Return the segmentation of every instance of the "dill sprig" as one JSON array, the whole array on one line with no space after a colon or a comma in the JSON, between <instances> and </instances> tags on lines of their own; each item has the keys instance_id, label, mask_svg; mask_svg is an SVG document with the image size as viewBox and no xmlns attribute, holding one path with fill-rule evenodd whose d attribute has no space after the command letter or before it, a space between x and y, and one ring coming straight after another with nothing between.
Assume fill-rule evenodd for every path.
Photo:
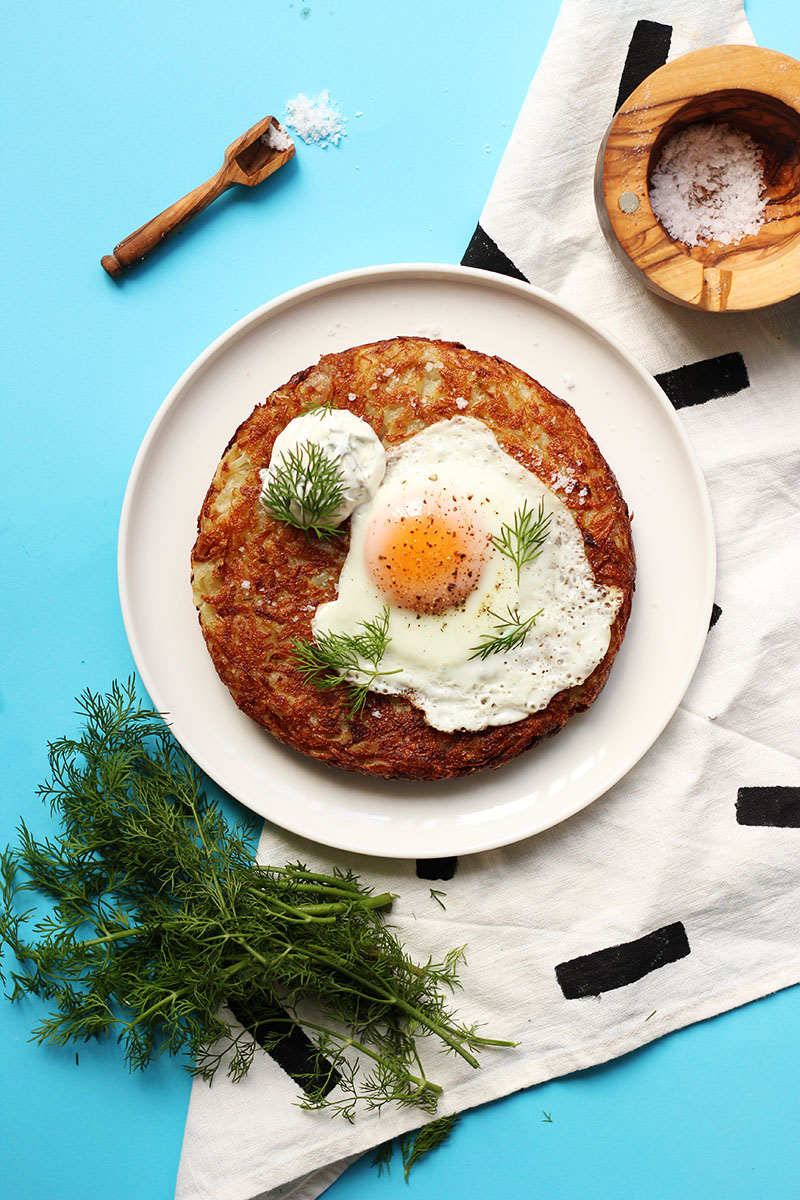
<instances>
[{"instance_id":1,"label":"dill sprig","mask_svg":"<svg viewBox=\"0 0 800 1200\"><path fill-rule=\"evenodd\" d=\"M539 556L549 532L552 514L545 512L545 502L542 496L536 516L528 507L527 501L514 513L513 524L503 523L500 535L492 537L492 542L502 554L510 558L516 568L516 579L519 584L522 567Z\"/></svg>"},{"instance_id":2,"label":"dill sprig","mask_svg":"<svg viewBox=\"0 0 800 1200\"><path fill-rule=\"evenodd\" d=\"M306 414L320 415L320 417L331 414L334 411L333 400L332 396L325 400L312 400L304 406L303 411Z\"/></svg>"},{"instance_id":3,"label":"dill sprig","mask_svg":"<svg viewBox=\"0 0 800 1200\"><path fill-rule=\"evenodd\" d=\"M394 1143L391 1139L378 1146L371 1163L372 1166L377 1167L379 1177L385 1168L388 1175L390 1172L390 1165L394 1151Z\"/></svg>"},{"instance_id":4,"label":"dill sprig","mask_svg":"<svg viewBox=\"0 0 800 1200\"><path fill-rule=\"evenodd\" d=\"M38 842L22 822L17 846L0 854L0 940L19 963L1 979L11 1000L33 995L48 1001L51 1010L32 1031L35 1042L59 1046L116 1035L130 1069L142 1069L162 1054L189 1056L189 1070L209 1081L223 1063L234 1080L246 1074L258 1048L252 1036L230 1017L229 1011L279 1011L285 1019L287 1037L298 1020L315 1043L317 1071L339 1072L337 1089L308 1085L305 1106L331 1106L351 1119L359 1101L378 1108L390 1100L434 1111L441 1088L424 1075L417 1039L429 1033L474 1067L476 1050L496 1043L457 1021L445 999L456 985L463 949L454 950L437 963L414 964L383 919L394 898L389 892L375 895L350 872L317 873L298 863L275 867L252 862L252 829L242 823L231 826L203 790L201 777L156 712L138 705L132 680L125 688L115 683L106 697L85 692L79 702L85 726L79 738L63 738L50 745L50 778L38 792L60 818L59 834ZM47 914L38 919L28 897L35 894L50 902ZM265 1049L282 1040L279 1021Z\"/></svg>"},{"instance_id":5,"label":"dill sprig","mask_svg":"<svg viewBox=\"0 0 800 1200\"><path fill-rule=\"evenodd\" d=\"M401 1140L401 1150L404 1169L404 1176L407 1183L410 1170L421 1158L447 1141L460 1118L456 1113L437 1118L421 1128L417 1133Z\"/></svg>"},{"instance_id":6,"label":"dill sprig","mask_svg":"<svg viewBox=\"0 0 800 1200\"><path fill-rule=\"evenodd\" d=\"M275 466L271 466L268 480L260 495L261 504L272 517L324 540L338 531L333 519L342 501L344 488L344 478L340 465L328 457L318 443L308 441L282 454Z\"/></svg>"},{"instance_id":7,"label":"dill sprig","mask_svg":"<svg viewBox=\"0 0 800 1200\"><path fill-rule=\"evenodd\" d=\"M507 606L508 617L503 617L489 609L489 613L496 621L494 628L498 633L484 635L481 643L472 649L471 659L478 658L484 660L493 654L506 652L524 643L528 634L535 624L536 620L544 610L542 608L525 620L521 619L518 607Z\"/></svg>"},{"instance_id":8,"label":"dill sprig","mask_svg":"<svg viewBox=\"0 0 800 1200\"><path fill-rule=\"evenodd\" d=\"M446 1142L460 1120L460 1115L454 1114L436 1118L418 1130L400 1137L399 1142L404 1172L404 1178L407 1183L411 1168L426 1155ZM377 1167L380 1176L385 1168L388 1175L395 1148L394 1140L389 1140L378 1147L371 1165Z\"/></svg>"},{"instance_id":9,"label":"dill sprig","mask_svg":"<svg viewBox=\"0 0 800 1200\"><path fill-rule=\"evenodd\" d=\"M390 671L380 671L379 664L391 640L388 635L389 610L387 605L377 618L359 623L362 631L354 634L333 632L319 633L314 639L298 638L293 641L292 648L304 681L324 691L345 684L349 687L351 703L347 716L349 720L363 710L370 688L377 678L399 673L400 668Z\"/></svg>"}]
</instances>

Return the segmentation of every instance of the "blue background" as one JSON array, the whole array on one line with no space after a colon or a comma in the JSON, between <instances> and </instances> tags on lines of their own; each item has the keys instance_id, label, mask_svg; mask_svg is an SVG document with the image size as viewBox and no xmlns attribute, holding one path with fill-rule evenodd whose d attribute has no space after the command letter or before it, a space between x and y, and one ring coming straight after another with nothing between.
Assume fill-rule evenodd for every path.
<instances>
[{"instance_id":1,"label":"blue background","mask_svg":"<svg viewBox=\"0 0 800 1200\"><path fill-rule=\"evenodd\" d=\"M46 742L75 727L74 698L86 687L102 690L134 669L119 613L116 580L116 532L126 480L141 438L171 385L206 345L247 312L295 285L354 266L405 261L459 262L474 229L513 124L557 14L558 0L369 2L365 0L228 0L34 3L8 5L2 18L3 244L3 491L0 521L3 571L1 844L13 839L20 813L42 835L50 818L33 793L46 774ZM328 1193L337 1200L386 1195L647 1198L800 1196L797 1167L800 989L794 988L671 1036L607 1066L547 1084L466 1115L448 1145L415 1168L407 1188L398 1165L381 1179L366 1159L349 1170ZM0 1002L2 1194L16 1199L166 1200L173 1192L191 1080L177 1063L160 1063L144 1075L128 1076L112 1044L56 1052L27 1042L39 1007ZM118 286L106 277L98 262L122 237L215 171L229 142L266 113L280 115L288 98L327 89L349 123L339 148L298 147L297 159L259 189L230 192ZM758 42L800 58L800 11L794 0L749 0L747 10Z\"/></svg>"}]
</instances>

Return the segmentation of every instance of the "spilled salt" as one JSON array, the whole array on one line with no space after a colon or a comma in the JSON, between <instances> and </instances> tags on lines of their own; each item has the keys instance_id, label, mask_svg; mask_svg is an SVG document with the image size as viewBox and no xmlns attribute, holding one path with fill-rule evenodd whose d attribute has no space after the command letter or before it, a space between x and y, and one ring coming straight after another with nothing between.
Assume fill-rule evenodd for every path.
<instances>
[{"instance_id":1,"label":"spilled salt","mask_svg":"<svg viewBox=\"0 0 800 1200\"><path fill-rule=\"evenodd\" d=\"M288 101L286 107L286 123L304 142L317 144L325 148L330 144L337 145L346 132L344 126L346 120L331 102L329 93L326 89L316 97L309 98L302 94Z\"/></svg>"},{"instance_id":2,"label":"spilled salt","mask_svg":"<svg viewBox=\"0 0 800 1200\"><path fill-rule=\"evenodd\" d=\"M757 233L763 222L766 203L762 152L749 135L726 124L698 123L683 130L666 141L651 177L649 195L654 214L672 237L691 246L714 240L722 244L739 242L744 236Z\"/></svg>"}]
</instances>

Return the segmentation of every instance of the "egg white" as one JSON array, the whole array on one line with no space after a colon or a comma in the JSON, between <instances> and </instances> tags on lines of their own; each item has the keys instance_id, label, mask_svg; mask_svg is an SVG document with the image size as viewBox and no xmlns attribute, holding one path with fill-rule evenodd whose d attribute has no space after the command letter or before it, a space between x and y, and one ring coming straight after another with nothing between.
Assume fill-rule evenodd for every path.
<instances>
[{"instance_id":1,"label":"egg white","mask_svg":"<svg viewBox=\"0 0 800 1200\"><path fill-rule=\"evenodd\" d=\"M503 451L487 426L473 418L459 417L435 424L387 452L386 473L373 498L353 511L349 551L340 574L337 599L318 607L312 622L313 633L358 633L362 623L380 617L388 602L367 571L364 553L365 534L375 514L413 492L442 490L476 512L495 537L525 503L535 514L542 499L552 520L540 555L521 569L519 583L515 564L492 545L476 587L463 602L438 614L418 613L389 604L389 641L379 670L398 673L377 677L370 688L377 692L404 695L423 711L429 724L442 731L471 730L512 723L545 707L558 692L585 680L608 650L612 624L622 601L621 589L597 586L585 553L582 535L568 508L534 475ZM517 608L522 621L542 610L522 646L481 659L472 657L484 637L497 635L497 614L503 616Z\"/></svg>"}]
</instances>

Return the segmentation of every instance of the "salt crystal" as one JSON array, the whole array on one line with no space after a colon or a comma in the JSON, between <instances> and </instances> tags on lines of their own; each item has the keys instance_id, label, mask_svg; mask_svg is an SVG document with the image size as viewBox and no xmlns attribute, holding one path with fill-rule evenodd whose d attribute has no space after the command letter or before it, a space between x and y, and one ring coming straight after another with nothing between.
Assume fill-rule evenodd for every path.
<instances>
[{"instance_id":1,"label":"salt crystal","mask_svg":"<svg viewBox=\"0 0 800 1200\"><path fill-rule=\"evenodd\" d=\"M576 485L575 479L571 477L571 469L568 467L561 471L555 472L551 478L551 483L554 488L565 492L569 494L573 491Z\"/></svg>"},{"instance_id":2,"label":"salt crystal","mask_svg":"<svg viewBox=\"0 0 800 1200\"><path fill-rule=\"evenodd\" d=\"M337 145L342 137L346 135L344 125L346 121L331 102L329 93L326 89L316 97L310 99L302 94L287 102L286 109L287 115L286 124L295 131L304 142L317 144L325 147L329 144Z\"/></svg>"},{"instance_id":3,"label":"salt crystal","mask_svg":"<svg viewBox=\"0 0 800 1200\"><path fill-rule=\"evenodd\" d=\"M690 126L675 135L665 143L650 182L650 201L655 215L672 237L691 246L714 240L722 244L736 243L745 236L757 233L763 222L766 205L762 152L749 135L726 124L703 123Z\"/></svg>"}]
</instances>

